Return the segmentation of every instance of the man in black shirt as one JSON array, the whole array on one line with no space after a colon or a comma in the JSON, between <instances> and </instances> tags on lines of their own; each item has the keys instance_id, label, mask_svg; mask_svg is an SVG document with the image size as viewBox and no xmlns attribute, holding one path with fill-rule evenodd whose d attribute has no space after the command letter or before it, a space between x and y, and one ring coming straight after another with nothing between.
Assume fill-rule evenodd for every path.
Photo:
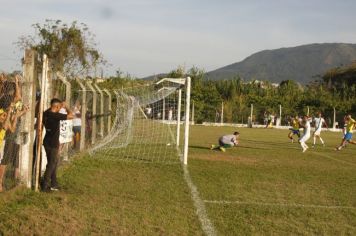
<instances>
[{"instance_id":1,"label":"man in black shirt","mask_svg":"<svg viewBox=\"0 0 356 236\"><path fill-rule=\"evenodd\" d=\"M42 190L45 191L58 190L58 184L56 175L57 173L57 167L59 159L59 149L60 121L62 120L73 119L74 117L71 111L66 104L57 98L53 98L51 101L51 107L43 113L43 123L46 130L46 134L43 143L46 152L47 158L47 163L46 168L43 179L42 186ZM58 113L62 107L66 110L67 114Z\"/></svg>"}]
</instances>

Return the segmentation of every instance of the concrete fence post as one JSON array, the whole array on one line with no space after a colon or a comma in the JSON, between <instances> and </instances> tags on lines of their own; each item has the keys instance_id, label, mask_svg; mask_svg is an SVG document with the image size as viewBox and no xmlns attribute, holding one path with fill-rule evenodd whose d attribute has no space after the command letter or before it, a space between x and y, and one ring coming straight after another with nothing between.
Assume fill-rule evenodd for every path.
<instances>
[{"instance_id":1,"label":"concrete fence post","mask_svg":"<svg viewBox=\"0 0 356 236\"><path fill-rule=\"evenodd\" d=\"M19 158L20 181L28 188L31 188L32 184L32 169L34 158L33 152L33 148L35 140L35 133L34 129L35 119L36 97L36 78L37 80L36 64L37 52L30 49L26 49L24 57L23 72L22 98L25 104L29 106L29 111L21 118L22 120L20 130L21 139L22 145L20 145Z\"/></svg>"},{"instance_id":2,"label":"concrete fence post","mask_svg":"<svg viewBox=\"0 0 356 236\"><path fill-rule=\"evenodd\" d=\"M86 92L86 88L80 79L77 78L76 80L79 85L81 89L82 94L81 107L81 124L80 141L80 145L79 150L82 151L85 149L86 139L86 119L87 105Z\"/></svg>"},{"instance_id":3,"label":"concrete fence post","mask_svg":"<svg viewBox=\"0 0 356 236\"><path fill-rule=\"evenodd\" d=\"M108 95L108 104L107 102L108 108L108 113L110 113L106 115L108 115L107 120L108 118L107 123L107 132L108 134L111 130L111 121L112 105L112 96L110 92L106 89L102 90Z\"/></svg>"},{"instance_id":4,"label":"concrete fence post","mask_svg":"<svg viewBox=\"0 0 356 236\"><path fill-rule=\"evenodd\" d=\"M99 133L102 139L104 136L104 96L103 92L99 87L98 85L94 83L94 88L99 92L100 96L100 110L99 127Z\"/></svg>"}]
</instances>

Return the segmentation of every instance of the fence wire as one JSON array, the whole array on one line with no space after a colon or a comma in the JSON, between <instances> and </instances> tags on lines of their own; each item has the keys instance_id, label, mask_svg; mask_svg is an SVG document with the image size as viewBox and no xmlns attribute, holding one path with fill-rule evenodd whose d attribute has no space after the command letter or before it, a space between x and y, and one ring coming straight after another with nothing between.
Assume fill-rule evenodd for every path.
<instances>
[{"instance_id":1,"label":"fence wire","mask_svg":"<svg viewBox=\"0 0 356 236\"><path fill-rule=\"evenodd\" d=\"M27 105L22 102L26 100L26 96L23 98L21 93L22 79L21 75L14 75L2 73L0 76L0 191L2 191L14 187L18 181L19 175L19 154L20 146L23 142L23 134L19 131L21 131L20 127L22 123L22 116L28 111Z\"/></svg>"}]
</instances>

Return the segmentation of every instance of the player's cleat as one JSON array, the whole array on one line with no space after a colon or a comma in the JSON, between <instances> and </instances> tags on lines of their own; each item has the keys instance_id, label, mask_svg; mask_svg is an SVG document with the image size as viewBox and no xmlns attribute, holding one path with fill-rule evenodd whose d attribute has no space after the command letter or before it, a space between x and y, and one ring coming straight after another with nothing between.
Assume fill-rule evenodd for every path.
<instances>
[{"instance_id":1,"label":"player's cleat","mask_svg":"<svg viewBox=\"0 0 356 236\"><path fill-rule=\"evenodd\" d=\"M303 148L302 151L303 153L309 148L307 147L305 148Z\"/></svg>"},{"instance_id":2,"label":"player's cleat","mask_svg":"<svg viewBox=\"0 0 356 236\"><path fill-rule=\"evenodd\" d=\"M312 148L315 148L315 145L313 143Z\"/></svg>"},{"instance_id":3,"label":"player's cleat","mask_svg":"<svg viewBox=\"0 0 356 236\"><path fill-rule=\"evenodd\" d=\"M219 149L223 152L225 152L227 150L223 147L219 147Z\"/></svg>"},{"instance_id":4,"label":"player's cleat","mask_svg":"<svg viewBox=\"0 0 356 236\"><path fill-rule=\"evenodd\" d=\"M212 150L215 149L215 145L213 144L212 144L210 149Z\"/></svg>"},{"instance_id":5,"label":"player's cleat","mask_svg":"<svg viewBox=\"0 0 356 236\"><path fill-rule=\"evenodd\" d=\"M50 190L53 191L60 191L60 188L57 186L53 187L51 187Z\"/></svg>"},{"instance_id":6,"label":"player's cleat","mask_svg":"<svg viewBox=\"0 0 356 236\"><path fill-rule=\"evenodd\" d=\"M341 147L336 147L335 149L336 151L340 151L341 149Z\"/></svg>"},{"instance_id":7,"label":"player's cleat","mask_svg":"<svg viewBox=\"0 0 356 236\"><path fill-rule=\"evenodd\" d=\"M291 143L294 143L294 139L291 139Z\"/></svg>"}]
</instances>

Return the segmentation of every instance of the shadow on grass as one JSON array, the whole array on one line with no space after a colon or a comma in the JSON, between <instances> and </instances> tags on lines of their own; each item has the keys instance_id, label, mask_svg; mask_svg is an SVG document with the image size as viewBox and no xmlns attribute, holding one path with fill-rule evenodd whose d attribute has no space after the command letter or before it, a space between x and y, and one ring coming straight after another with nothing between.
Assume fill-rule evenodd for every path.
<instances>
[{"instance_id":1,"label":"shadow on grass","mask_svg":"<svg viewBox=\"0 0 356 236\"><path fill-rule=\"evenodd\" d=\"M189 146L189 148L199 149L210 150L210 147L202 146Z\"/></svg>"},{"instance_id":2,"label":"shadow on grass","mask_svg":"<svg viewBox=\"0 0 356 236\"><path fill-rule=\"evenodd\" d=\"M289 142L281 142L263 141L254 140L246 139L245 139L241 141L243 141L247 143L248 144L252 144L264 146L267 148L248 147L248 148L263 149L268 150L277 149L283 147L283 149L289 149L294 150L299 149L299 144L297 143L293 144ZM246 145L245 147L247 147ZM289 146L286 146L287 145Z\"/></svg>"},{"instance_id":3,"label":"shadow on grass","mask_svg":"<svg viewBox=\"0 0 356 236\"><path fill-rule=\"evenodd\" d=\"M274 148L262 147L257 147L253 146L255 147L249 146L240 145L238 146L239 148L252 149L267 150L271 150Z\"/></svg>"},{"instance_id":4,"label":"shadow on grass","mask_svg":"<svg viewBox=\"0 0 356 236\"><path fill-rule=\"evenodd\" d=\"M236 147L226 148L227 150L235 148L239 148L254 149L270 150L273 148L263 147L256 147L240 145ZM202 146L189 146L189 148L198 149L206 150L217 151L221 151L217 148L211 149L210 147Z\"/></svg>"}]
</instances>

